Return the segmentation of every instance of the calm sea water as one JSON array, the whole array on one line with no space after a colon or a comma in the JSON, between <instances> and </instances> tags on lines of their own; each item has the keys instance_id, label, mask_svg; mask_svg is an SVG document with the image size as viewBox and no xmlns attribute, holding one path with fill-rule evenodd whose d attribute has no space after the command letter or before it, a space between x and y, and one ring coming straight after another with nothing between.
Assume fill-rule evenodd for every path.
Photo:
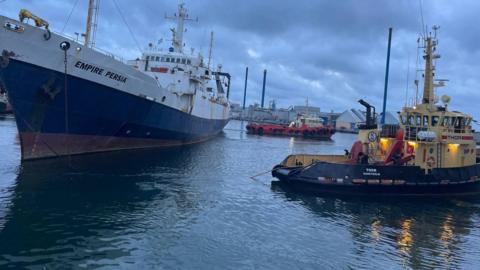
<instances>
[{"instance_id":1,"label":"calm sea water","mask_svg":"<svg viewBox=\"0 0 480 270\"><path fill-rule=\"evenodd\" d=\"M333 142L317 142L286 138L250 136L241 131L243 122L232 121L220 136L208 142L192 146L166 150L133 151L91 155L61 159L21 163L15 125L13 118L0 118L0 268L67 269L76 268L127 269L370 269L400 269L404 268L425 269L478 269L480 265L480 200L382 200L350 198L320 197L296 193L271 186L272 176L265 174L252 181L251 176L268 170L290 153L342 153L355 139L355 135L335 134Z\"/></svg>"}]
</instances>

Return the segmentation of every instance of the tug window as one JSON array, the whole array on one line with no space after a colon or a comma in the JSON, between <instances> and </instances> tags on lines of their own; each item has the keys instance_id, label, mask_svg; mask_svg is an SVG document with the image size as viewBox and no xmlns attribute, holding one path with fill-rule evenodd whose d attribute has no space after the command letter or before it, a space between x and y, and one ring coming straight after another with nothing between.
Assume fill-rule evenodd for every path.
<instances>
[{"instance_id":1,"label":"tug window","mask_svg":"<svg viewBox=\"0 0 480 270\"><path fill-rule=\"evenodd\" d=\"M457 118L455 118L454 124L454 128L457 129L461 129L462 127L463 122L463 118L459 117Z\"/></svg>"},{"instance_id":2,"label":"tug window","mask_svg":"<svg viewBox=\"0 0 480 270\"><path fill-rule=\"evenodd\" d=\"M429 127L429 117L427 116L423 116L423 126L427 127L428 125Z\"/></svg>"},{"instance_id":3,"label":"tug window","mask_svg":"<svg viewBox=\"0 0 480 270\"><path fill-rule=\"evenodd\" d=\"M170 62L170 58L167 57L166 60L166 62Z\"/></svg>"},{"instance_id":4,"label":"tug window","mask_svg":"<svg viewBox=\"0 0 480 270\"><path fill-rule=\"evenodd\" d=\"M421 123L422 119L420 115L417 115L416 118L416 126L421 126Z\"/></svg>"},{"instance_id":5,"label":"tug window","mask_svg":"<svg viewBox=\"0 0 480 270\"><path fill-rule=\"evenodd\" d=\"M447 116L443 118L443 122L442 125L446 127L450 125L450 117Z\"/></svg>"},{"instance_id":6,"label":"tug window","mask_svg":"<svg viewBox=\"0 0 480 270\"><path fill-rule=\"evenodd\" d=\"M165 57L161 57L161 62L165 62Z\"/></svg>"},{"instance_id":7,"label":"tug window","mask_svg":"<svg viewBox=\"0 0 480 270\"><path fill-rule=\"evenodd\" d=\"M432 116L432 126L437 126L439 120L439 116Z\"/></svg>"},{"instance_id":8,"label":"tug window","mask_svg":"<svg viewBox=\"0 0 480 270\"><path fill-rule=\"evenodd\" d=\"M405 125L407 123L407 119L406 115L400 115L400 119L402 124Z\"/></svg>"},{"instance_id":9,"label":"tug window","mask_svg":"<svg viewBox=\"0 0 480 270\"><path fill-rule=\"evenodd\" d=\"M177 58L176 61L176 63L180 63L181 59L179 58Z\"/></svg>"},{"instance_id":10,"label":"tug window","mask_svg":"<svg viewBox=\"0 0 480 270\"><path fill-rule=\"evenodd\" d=\"M148 61L149 60L149 56L146 56L146 60Z\"/></svg>"},{"instance_id":11,"label":"tug window","mask_svg":"<svg viewBox=\"0 0 480 270\"><path fill-rule=\"evenodd\" d=\"M187 61L188 66L189 65L191 64L191 60L189 58Z\"/></svg>"},{"instance_id":12,"label":"tug window","mask_svg":"<svg viewBox=\"0 0 480 270\"><path fill-rule=\"evenodd\" d=\"M186 59L182 59L182 64L186 64Z\"/></svg>"},{"instance_id":13,"label":"tug window","mask_svg":"<svg viewBox=\"0 0 480 270\"><path fill-rule=\"evenodd\" d=\"M158 55L156 58L157 63L160 59L160 57Z\"/></svg>"},{"instance_id":14,"label":"tug window","mask_svg":"<svg viewBox=\"0 0 480 270\"><path fill-rule=\"evenodd\" d=\"M413 125L414 123L414 116L413 115L409 115L408 118L408 123L409 125Z\"/></svg>"},{"instance_id":15,"label":"tug window","mask_svg":"<svg viewBox=\"0 0 480 270\"><path fill-rule=\"evenodd\" d=\"M467 118L465 124L466 126L470 126L471 120L471 118Z\"/></svg>"}]
</instances>

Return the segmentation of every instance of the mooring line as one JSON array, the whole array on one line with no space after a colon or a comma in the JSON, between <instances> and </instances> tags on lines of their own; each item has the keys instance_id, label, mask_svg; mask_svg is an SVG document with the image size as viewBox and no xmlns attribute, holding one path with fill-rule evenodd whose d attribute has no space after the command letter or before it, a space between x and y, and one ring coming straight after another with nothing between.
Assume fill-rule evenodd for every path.
<instances>
[{"instance_id":1,"label":"mooring line","mask_svg":"<svg viewBox=\"0 0 480 270\"><path fill-rule=\"evenodd\" d=\"M261 184L265 186L269 186L269 185L263 182L262 182L258 179L256 178L262 175L264 175L272 172L273 170L274 169L270 170L248 177L252 180Z\"/></svg>"}]
</instances>

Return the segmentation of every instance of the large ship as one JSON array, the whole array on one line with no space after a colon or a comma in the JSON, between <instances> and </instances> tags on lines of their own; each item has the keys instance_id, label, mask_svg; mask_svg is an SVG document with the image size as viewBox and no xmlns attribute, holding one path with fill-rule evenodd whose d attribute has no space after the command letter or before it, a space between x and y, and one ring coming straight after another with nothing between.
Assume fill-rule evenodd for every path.
<instances>
[{"instance_id":1,"label":"large ship","mask_svg":"<svg viewBox=\"0 0 480 270\"><path fill-rule=\"evenodd\" d=\"M16 118L21 145L22 160L114 150L184 145L204 141L220 133L229 120L229 100L230 74L220 71L221 67L211 68L210 61L192 49L185 53L183 37L185 21L190 20L183 4L179 5L177 13L169 19L176 19L176 28L172 28L172 45L165 51L150 43L137 60L125 62L110 54L102 52L93 47L98 6L96 0L89 0L89 5L84 45L68 37L50 31L48 22L26 10L21 9L18 20L0 16L0 88L6 90ZM27 24L30 19L35 25Z\"/></svg>"},{"instance_id":2,"label":"large ship","mask_svg":"<svg viewBox=\"0 0 480 270\"><path fill-rule=\"evenodd\" d=\"M423 99L410 106L405 106L399 114L401 122L398 130L379 128L376 123L375 114L371 112L373 107L363 100L359 101L367 110L366 124L360 125L358 139L345 155L311 155L307 154L291 155L273 169L272 175L280 180L280 184L310 192L356 195L397 196L453 196L476 195L480 194L480 165L472 128L472 117L464 113L447 109L452 98L445 95L440 98L444 105L440 105L435 95L435 88L444 86L444 80L436 80L434 60L441 57L435 52L438 42L436 36L438 27L434 27L433 32L418 40L423 42L419 47L425 51L424 87Z\"/></svg>"}]
</instances>

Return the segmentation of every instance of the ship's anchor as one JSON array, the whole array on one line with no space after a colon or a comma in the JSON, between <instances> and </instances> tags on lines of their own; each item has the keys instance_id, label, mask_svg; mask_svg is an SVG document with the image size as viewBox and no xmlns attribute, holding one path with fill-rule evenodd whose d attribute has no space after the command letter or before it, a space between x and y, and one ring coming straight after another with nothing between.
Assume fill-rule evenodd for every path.
<instances>
[{"instance_id":1,"label":"ship's anchor","mask_svg":"<svg viewBox=\"0 0 480 270\"><path fill-rule=\"evenodd\" d=\"M3 49L2 54L0 57L0 68L5 68L9 65L10 61L10 57L15 56L15 53L11 52L6 51L8 50L4 50Z\"/></svg>"},{"instance_id":2,"label":"ship's anchor","mask_svg":"<svg viewBox=\"0 0 480 270\"><path fill-rule=\"evenodd\" d=\"M54 90L53 88L54 82L55 84L55 80L54 78L50 78L49 81L42 85L41 88L45 94L47 94L50 98L52 101L56 96L57 94L61 92L61 90L57 86Z\"/></svg>"}]
</instances>

